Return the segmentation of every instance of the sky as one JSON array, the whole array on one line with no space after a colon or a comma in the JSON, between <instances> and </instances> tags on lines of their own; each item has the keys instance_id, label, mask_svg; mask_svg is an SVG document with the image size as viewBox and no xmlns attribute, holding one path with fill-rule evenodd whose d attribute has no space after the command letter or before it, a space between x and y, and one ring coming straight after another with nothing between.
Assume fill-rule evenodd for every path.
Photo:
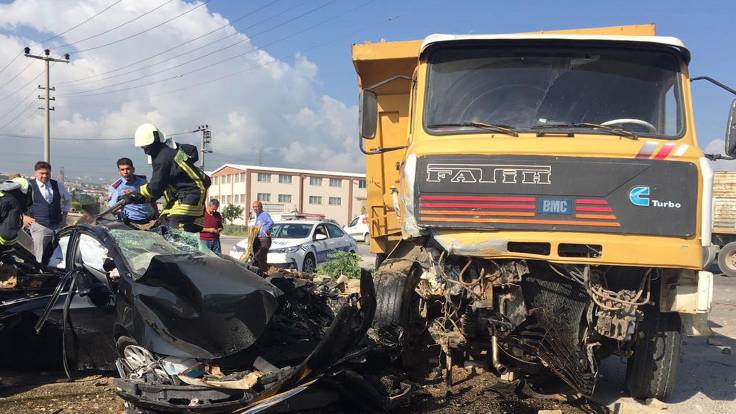
<instances>
[{"instance_id":1,"label":"sky","mask_svg":"<svg viewBox=\"0 0 736 414\"><path fill-rule=\"evenodd\" d=\"M19 0L0 3L0 171L31 173L33 163L42 157L44 123L36 86L42 82L42 62L18 56L24 46L39 54L48 47L54 56L71 55L71 62L51 65L51 84L55 87L52 117L52 164L55 171L64 166L66 176L104 182L116 177L115 161L124 155L134 159L140 174L151 172L141 151L133 148L130 138L139 124L150 121L180 142L199 144L199 135L186 133L205 123L212 129L214 153L207 156L207 170L226 162L353 172L363 172L365 163L357 145L357 83L351 60L351 44L367 41L420 39L432 33L506 33L632 24L656 23L658 34L679 37L692 52L691 76L708 75L736 87L736 59L731 28L736 1L499 1L468 1L306 0L201 1L167 0ZM720 152L732 95L707 83L696 82L693 89L698 139L707 152ZM717 162L717 169L736 169L728 163Z\"/></svg>"}]
</instances>

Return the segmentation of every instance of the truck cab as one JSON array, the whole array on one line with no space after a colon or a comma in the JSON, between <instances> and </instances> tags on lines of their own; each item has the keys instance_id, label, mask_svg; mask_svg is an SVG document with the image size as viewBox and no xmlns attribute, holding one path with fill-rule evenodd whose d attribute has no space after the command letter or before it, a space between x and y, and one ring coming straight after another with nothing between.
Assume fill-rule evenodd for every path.
<instances>
[{"instance_id":1,"label":"truck cab","mask_svg":"<svg viewBox=\"0 0 736 414\"><path fill-rule=\"evenodd\" d=\"M678 38L656 36L654 25L504 35L430 35L422 41L354 45L353 56L361 90L360 107L361 150L366 154L371 247L381 262L377 268L378 308L374 326L414 329L413 336L430 335L448 356L458 350L472 360L473 350L484 349L498 374L522 372L530 365L546 367L581 395L591 396L596 384L598 361L612 353L628 358L627 388L636 397L666 399L673 387L678 358L653 358L651 349L666 349L670 356L678 355L683 322L708 313L712 291L712 274L702 270L711 244L711 213L712 171L696 139L688 69L691 54ZM416 355L415 342L402 345Z\"/></svg>"}]
</instances>

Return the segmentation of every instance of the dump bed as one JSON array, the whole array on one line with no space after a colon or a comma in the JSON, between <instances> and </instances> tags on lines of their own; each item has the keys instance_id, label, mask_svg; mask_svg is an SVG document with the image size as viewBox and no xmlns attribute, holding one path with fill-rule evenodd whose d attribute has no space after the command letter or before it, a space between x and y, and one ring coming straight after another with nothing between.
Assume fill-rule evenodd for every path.
<instances>
[{"instance_id":1,"label":"dump bed","mask_svg":"<svg viewBox=\"0 0 736 414\"><path fill-rule=\"evenodd\" d=\"M713 228L714 233L736 233L736 172L730 171L720 171L714 173L713 200Z\"/></svg>"}]
</instances>

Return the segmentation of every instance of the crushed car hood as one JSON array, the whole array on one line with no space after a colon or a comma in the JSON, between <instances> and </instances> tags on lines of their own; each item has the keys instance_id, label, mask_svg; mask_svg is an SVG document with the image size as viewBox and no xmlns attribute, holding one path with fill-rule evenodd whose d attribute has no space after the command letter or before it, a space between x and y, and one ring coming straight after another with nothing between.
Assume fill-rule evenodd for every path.
<instances>
[{"instance_id":1,"label":"crushed car hood","mask_svg":"<svg viewBox=\"0 0 736 414\"><path fill-rule=\"evenodd\" d=\"M191 358L212 359L226 356L251 346L262 333L278 306L278 297L283 294L280 290L259 276L236 263L216 257L206 257L186 254L154 256L145 274L130 284L132 302L134 339L141 345L153 352L166 355Z\"/></svg>"}]
</instances>

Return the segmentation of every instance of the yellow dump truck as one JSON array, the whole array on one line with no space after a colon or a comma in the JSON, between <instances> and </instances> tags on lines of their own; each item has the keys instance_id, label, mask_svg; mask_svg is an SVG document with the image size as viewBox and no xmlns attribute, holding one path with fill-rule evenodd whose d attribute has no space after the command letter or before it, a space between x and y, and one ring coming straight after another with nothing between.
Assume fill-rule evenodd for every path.
<instances>
[{"instance_id":1,"label":"yellow dump truck","mask_svg":"<svg viewBox=\"0 0 736 414\"><path fill-rule=\"evenodd\" d=\"M678 38L656 36L653 24L578 30L500 35L431 35L421 41L354 44L352 54L360 89L360 147L366 159L371 250L377 254L376 284L378 305L373 325L381 330L396 332L406 365L433 364L440 346L443 364L487 363L506 379L551 372L583 396L593 395L600 360L612 354L628 358L626 386L634 397L667 399L673 388L677 369L685 314L702 315L709 311L714 275L702 270L711 240L712 171L696 139L688 67L690 52Z\"/></svg>"}]
</instances>

